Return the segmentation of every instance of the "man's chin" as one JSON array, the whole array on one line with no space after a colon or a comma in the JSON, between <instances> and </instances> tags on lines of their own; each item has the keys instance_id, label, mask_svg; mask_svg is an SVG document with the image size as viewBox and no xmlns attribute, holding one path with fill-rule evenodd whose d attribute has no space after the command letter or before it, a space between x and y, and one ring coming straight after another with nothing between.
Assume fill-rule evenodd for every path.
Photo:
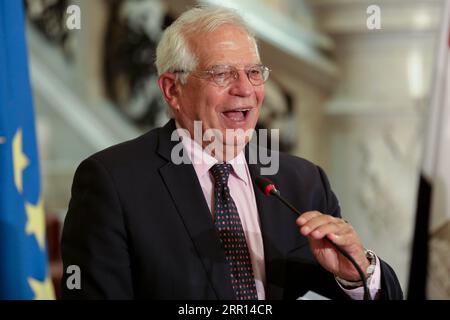
<instances>
[{"instance_id":1,"label":"man's chin","mask_svg":"<svg viewBox=\"0 0 450 320\"><path fill-rule=\"evenodd\" d=\"M238 135L240 136L235 136L226 138L223 142L224 145L231 146L239 146L244 145L244 146L249 142L250 138L245 135Z\"/></svg>"},{"instance_id":2,"label":"man's chin","mask_svg":"<svg viewBox=\"0 0 450 320\"><path fill-rule=\"evenodd\" d=\"M243 128L239 128L237 129L227 129L223 135L224 139L223 141L225 145L231 145L238 146L247 144L251 138L254 132L254 129Z\"/></svg>"}]
</instances>

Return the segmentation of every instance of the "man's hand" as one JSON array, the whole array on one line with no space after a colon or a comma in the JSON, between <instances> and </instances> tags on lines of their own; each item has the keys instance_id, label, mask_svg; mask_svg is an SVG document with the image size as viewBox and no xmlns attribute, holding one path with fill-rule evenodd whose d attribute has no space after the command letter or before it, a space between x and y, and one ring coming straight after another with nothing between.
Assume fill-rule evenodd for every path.
<instances>
[{"instance_id":1,"label":"man's hand","mask_svg":"<svg viewBox=\"0 0 450 320\"><path fill-rule=\"evenodd\" d=\"M364 273L370 264L365 255L364 248L358 235L351 225L342 219L315 211L309 211L302 214L296 221L297 224L300 228L300 233L308 238L311 250L318 261L326 270L343 279L350 281L357 281L361 280L357 271L349 260L338 252L325 238L326 237L339 246L354 258Z\"/></svg>"}]
</instances>

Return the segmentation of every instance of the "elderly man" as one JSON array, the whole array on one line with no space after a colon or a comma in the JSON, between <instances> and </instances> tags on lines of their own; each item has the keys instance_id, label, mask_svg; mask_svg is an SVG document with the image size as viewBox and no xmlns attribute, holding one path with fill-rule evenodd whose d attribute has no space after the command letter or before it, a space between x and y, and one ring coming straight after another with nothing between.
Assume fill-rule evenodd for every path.
<instances>
[{"instance_id":1,"label":"elderly man","mask_svg":"<svg viewBox=\"0 0 450 320\"><path fill-rule=\"evenodd\" d=\"M340 208L323 171L308 161L281 153L273 153L280 166L272 178L283 193L303 214L298 217L274 198L266 197L252 182L260 174L261 164L248 162L249 136L241 133L255 128L264 96L264 84L271 71L261 63L256 42L241 17L231 10L218 7L200 7L185 12L166 30L158 46L156 63L159 74L159 85L170 110L172 119L164 126L135 139L104 150L83 161L75 174L70 205L64 226L62 250L65 271L69 265L79 266L81 273L81 287L71 286L68 274L63 280L64 298L147 299L295 299L311 290L330 298L363 298L363 289L357 269L325 239L332 241L350 254L365 273L372 298L402 299L402 292L394 272L388 265L364 247L354 229L340 217ZM181 156L191 161L174 161L175 149L181 145ZM212 140L202 139L208 131L214 132ZM207 148L213 139L217 148Z\"/></svg>"}]
</instances>

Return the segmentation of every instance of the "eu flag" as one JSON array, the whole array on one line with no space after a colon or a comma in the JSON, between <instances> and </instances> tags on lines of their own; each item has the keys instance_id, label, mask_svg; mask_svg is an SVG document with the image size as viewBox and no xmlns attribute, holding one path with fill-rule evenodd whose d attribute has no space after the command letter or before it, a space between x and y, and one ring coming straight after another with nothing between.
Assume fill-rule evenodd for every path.
<instances>
[{"instance_id":1,"label":"eu flag","mask_svg":"<svg viewBox=\"0 0 450 320\"><path fill-rule=\"evenodd\" d=\"M41 194L39 168L35 131L34 117L28 71L24 29L23 1L12 1L0 0L0 7L0 299L53 299L53 287L48 276L48 270L46 248L44 207Z\"/></svg>"}]
</instances>

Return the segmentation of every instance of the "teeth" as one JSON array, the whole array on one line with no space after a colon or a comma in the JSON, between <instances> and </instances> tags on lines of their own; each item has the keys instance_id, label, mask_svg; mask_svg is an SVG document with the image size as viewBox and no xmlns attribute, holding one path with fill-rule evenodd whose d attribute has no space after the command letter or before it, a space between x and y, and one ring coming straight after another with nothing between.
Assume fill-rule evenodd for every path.
<instances>
[{"instance_id":1,"label":"teeth","mask_svg":"<svg viewBox=\"0 0 450 320\"><path fill-rule=\"evenodd\" d=\"M239 109L224 111L227 112L236 112L240 111L241 112L246 111L250 111L251 109L252 108L247 108L245 109Z\"/></svg>"}]
</instances>

